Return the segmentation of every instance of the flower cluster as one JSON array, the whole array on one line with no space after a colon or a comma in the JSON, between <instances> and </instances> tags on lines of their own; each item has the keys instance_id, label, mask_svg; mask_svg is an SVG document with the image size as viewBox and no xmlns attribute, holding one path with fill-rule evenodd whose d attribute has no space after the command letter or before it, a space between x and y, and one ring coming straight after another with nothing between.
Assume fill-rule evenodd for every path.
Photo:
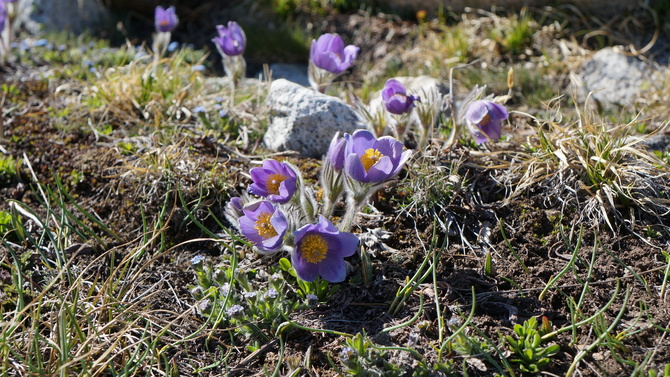
<instances>
[{"instance_id":1,"label":"flower cluster","mask_svg":"<svg viewBox=\"0 0 670 377\"><path fill-rule=\"evenodd\" d=\"M442 94L437 86L421 90L422 96L410 94L401 81L394 79L388 79L381 91L381 107L368 106L359 101L356 102L356 109L363 119L369 123L369 128L378 136L384 135L390 132L397 138L402 140L410 127L416 125L415 131L418 131L420 151L426 143L430 131L438 122L445 111L452 111L459 114L463 111L463 115L457 116L452 114L454 125L449 143L453 140L461 124L465 124L477 145L490 141L496 141L501 137L503 125L502 121L509 117L507 109L501 104L491 101L492 95L481 99L484 94L485 88L475 87L468 96L460 102L458 108L453 102L453 98L447 95Z\"/></svg>"},{"instance_id":2,"label":"flower cluster","mask_svg":"<svg viewBox=\"0 0 670 377\"><path fill-rule=\"evenodd\" d=\"M356 213L366 204L369 196L398 174L411 155L411 151L403 151L403 144L389 136L377 139L369 131L359 130L351 134L335 135L323 162L321 179L324 201L322 205L318 203L311 187L306 187L298 168L291 164L270 159L263 161L262 166L251 169L250 174L253 182L247 192L261 198L256 200L246 196L232 198L226 210L227 217L254 246L261 253L289 251L291 264L299 278L308 282L314 282L319 276L329 282L342 282L346 276L346 266L344 258L351 256L356 252L359 242L358 237L349 231ZM336 202L345 194L347 211L337 226L329 220Z\"/></svg>"}]
</instances>

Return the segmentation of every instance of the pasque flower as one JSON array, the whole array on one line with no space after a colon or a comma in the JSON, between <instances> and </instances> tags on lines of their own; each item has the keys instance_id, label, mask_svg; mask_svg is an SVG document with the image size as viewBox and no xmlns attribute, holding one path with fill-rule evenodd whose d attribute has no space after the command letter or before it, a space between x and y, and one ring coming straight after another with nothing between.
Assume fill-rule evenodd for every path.
<instances>
[{"instance_id":1,"label":"pasque flower","mask_svg":"<svg viewBox=\"0 0 670 377\"><path fill-rule=\"evenodd\" d=\"M3 2L1 0L0 3L0 32L4 29L4 25L6 20L7 13L6 8Z\"/></svg>"},{"instance_id":2,"label":"pasque flower","mask_svg":"<svg viewBox=\"0 0 670 377\"><path fill-rule=\"evenodd\" d=\"M336 34L323 34L317 40L313 40L311 45L310 58L311 62L317 67L334 74L339 75L351 66L358 55L360 48L353 45L349 45L345 47L342 38Z\"/></svg>"},{"instance_id":3,"label":"pasque flower","mask_svg":"<svg viewBox=\"0 0 670 377\"><path fill-rule=\"evenodd\" d=\"M288 202L292 197L296 190L297 182L297 177L295 172L286 164L271 159L267 159L263 161L262 167L254 168L250 170L250 174L254 183L249 186L248 191L252 194L267 198L269 201L282 204Z\"/></svg>"},{"instance_id":4,"label":"pasque flower","mask_svg":"<svg viewBox=\"0 0 670 377\"><path fill-rule=\"evenodd\" d=\"M258 201L246 205L243 210L244 216L239 218L240 231L259 249L263 251L277 251L282 245L284 235L288 227L287 221L283 213L279 210L271 203L267 201Z\"/></svg>"},{"instance_id":5,"label":"pasque flower","mask_svg":"<svg viewBox=\"0 0 670 377\"><path fill-rule=\"evenodd\" d=\"M364 183L380 183L389 179L396 175L402 168L412 154L410 150L403 151L403 144L393 137L387 136L376 139L372 133L366 130L358 130L351 135L345 134L346 141L344 170L347 175L354 180Z\"/></svg>"},{"instance_id":6,"label":"pasque flower","mask_svg":"<svg viewBox=\"0 0 670 377\"><path fill-rule=\"evenodd\" d=\"M0 0L0 34L4 29L8 14L6 6L4 0Z\"/></svg>"},{"instance_id":7,"label":"pasque flower","mask_svg":"<svg viewBox=\"0 0 670 377\"><path fill-rule=\"evenodd\" d=\"M339 231L332 223L323 216L319 216L317 224L307 224L294 232L295 247L291 254L292 264L298 276L304 281L312 282L319 276L328 281L334 283L343 281L346 276L346 266L343 258L353 255L358 247L359 240L357 236L351 233Z\"/></svg>"},{"instance_id":8,"label":"pasque flower","mask_svg":"<svg viewBox=\"0 0 670 377\"><path fill-rule=\"evenodd\" d=\"M176 14L174 6L172 6L166 9L161 6L157 6L155 9L155 27L157 32L169 32L173 31L176 27L178 23L178 18Z\"/></svg>"},{"instance_id":9,"label":"pasque flower","mask_svg":"<svg viewBox=\"0 0 670 377\"><path fill-rule=\"evenodd\" d=\"M467 125L477 144L481 144L491 140L498 140L502 132L502 120L508 119L509 113L503 105L483 100L478 100L470 104L465 114L465 118Z\"/></svg>"},{"instance_id":10,"label":"pasque flower","mask_svg":"<svg viewBox=\"0 0 670 377\"><path fill-rule=\"evenodd\" d=\"M234 21L229 21L226 27L222 25L216 26L218 32L218 36L212 39L221 53L228 56L235 56L243 54L246 47L246 37L244 32L240 26Z\"/></svg>"},{"instance_id":11,"label":"pasque flower","mask_svg":"<svg viewBox=\"0 0 670 377\"><path fill-rule=\"evenodd\" d=\"M405 88L397 79L390 79L386 82L382 92L382 96L386 109L391 113L397 115L401 115L410 111L414 106L414 101L420 101L419 96L410 95L408 96Z\"/></svg>"},{"instance_id":12,"label":"pasque flower","mask_svg":"<svg viewBox=\"0 0 670 377\"><path fill-rule=\"evenodd\" d=\"M346 140L337 134L333 138L330 144L326 157L332 165L332 166L336 171L340 171L344 167L345 153Z\"/></svg>"}]
</instances>

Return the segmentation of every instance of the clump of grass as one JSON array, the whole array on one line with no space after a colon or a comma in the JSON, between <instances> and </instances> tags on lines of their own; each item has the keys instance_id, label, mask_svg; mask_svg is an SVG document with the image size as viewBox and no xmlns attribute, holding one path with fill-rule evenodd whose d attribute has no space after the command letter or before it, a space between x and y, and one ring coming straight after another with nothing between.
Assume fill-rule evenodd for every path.
<instances>
[{"instance_id":1,"label":"clump of grass","mask_svg":"<svg viewBox=\"0 0 670 377\"><path fill-rule=\"evenodd\" d=\"M400 181L398 190L401 195L408 199L402 206L404 212L416 214L417 217L427 215L433 216L439 223L446 230L447 207L453 203L455 195L464 184L464 177L457 174L459 161L452 161L451 165L443 165L427 152L409 172L409 177Z\"/></svg>"},{"instance_id":2,"label":"clump of grass","mask_svg":"<svg viewBox=\"0 0 670 377\"><path fill-rule=\"evenodd\" d=\"M138 121L136 117L129 117L128 114L138 114L140 119L154 121L157 128L161 128L162 120L181 117L185 113L183 108L185 101L197 94L202 88L202 76L189 62L193 58L187 50L180 50L172 56L153 63L152 57L147 55L143 57L137 58L125 66L107 69L104 75L93 81L88 92L87 103L95 112L99 112L132 122ZM201 64L204 56L196 63Z\"/></svg>"},{"instance_id":3,"label":"clump of grass","mask_svg":"<svg viewBox=\"0 0 670 377\"><path fill-rule=\"evenodd\" d=\"M492 30L493 39L499 43L504 51L511 53L513 55L519 55L524 53L526 48L530 45L531 38L537 25L527 8L523 8L518 16L516 15L504 20L507 22L499 22L499 27Z\"/></svg>"},{"instance_id":4,"label":"clump of grass","mask_svg":"<svg viewBox=\"0 0 670 377\"><path fill-rule=\"evenodd\" d=\"M11 181L15 179L19 171L20 161L15 160L11 155L7 156L0 154L0 187Z\"/></svg>"},{"instance_id":5,"label":"clump of grass","mask_svg":"<svg viewBox=\"0 0 670 377\"><path fill-rule=\"evenodd\" d=\"M548 205L559 205L564 209L576 209L580 222L588 219L593 225L606 224L613 230L627 219L633 223L643 214L656 218L662 225L670 212L670 171L666 162L643 146L644 140L663 130L668 124L664 124L657 132L644 135L635 135L636 120L623 124L609 124L602 120L594 119L591 114L578 111L578 119L571 123L561 124L562 119L542 121L535 119L538 125L536 134L529 137L522 147L522 151L505 154L515 163L504 163L499 166L503 178L512 192L507 201L525 193L534 191L543 192Z\"/></svg>"}]
</instances>

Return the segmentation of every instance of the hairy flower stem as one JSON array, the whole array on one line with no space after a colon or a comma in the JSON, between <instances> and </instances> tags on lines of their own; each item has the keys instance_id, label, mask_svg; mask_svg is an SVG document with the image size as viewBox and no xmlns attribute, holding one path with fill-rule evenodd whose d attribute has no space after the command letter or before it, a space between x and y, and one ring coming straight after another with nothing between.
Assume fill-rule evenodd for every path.
<instances>
[{"instance_id":1,"label":"hairy flower stem","mask_svg":"<svg viewBox=\"0 0 670 377\"><path fill-rule=\"evenodd\" d=\"M312 88L320 93L325 94L328 88L337 75L322 69L315 66L311 61L308 67L308 79Z\"/></svg>"},{"instance_id":2,"label":"hairy flower stem","mask_svg":"<svg viewBox=\"0 0 670 377\"><path fill-rule=\"evenodd\" d=\"M223 67L226 74L230 79L231 83L230 105L232 108L235 104L235 96L236 88L241 82L245 75L246 71L246 61L242 55L238 55L228 56L217 46L221 52L222 58Z\"/></svg>"},{"instance_id":3,"label":"hairy flower stem","mask_svg":"<svg viewBox=\"0 0 670 377\"><path fill-rule=\"evenodd\" d=\"M344 216L339 225L339 230L345 232L349 232L350 230L356 215L359 211L367 202L369 197L374 191L372 190L363 190L353 194L353 196L351 192L348 192L347 201L347 208Z\"/></svg>"},{"instance_id":4,"label":"hairy flower stem","mask_svg":"<svg viewBox=\"0 0 670 377\"><path fill-rule=\"evenodd\" d=\"M406 132L411 125L411 112L400 115L394 115L393 118L395 122L392 123L392 131L396 139L402 141Z\"/></svg>"},{"instance_id":5,"label":"hairy flower stem","mask_svg":"<svg viewBox=\"0 0 670 377\"><path fill-rule=\"evenodd\" d=\"M335 205L338 201L342 194L343 190L343 186L340 182L335 184L325 192L328 186L324 185L324 205L322 213L325 217L330 218L334 209ZM341 176L337 176L337 180L341 181Z\"/></svg>"}]
</instances>

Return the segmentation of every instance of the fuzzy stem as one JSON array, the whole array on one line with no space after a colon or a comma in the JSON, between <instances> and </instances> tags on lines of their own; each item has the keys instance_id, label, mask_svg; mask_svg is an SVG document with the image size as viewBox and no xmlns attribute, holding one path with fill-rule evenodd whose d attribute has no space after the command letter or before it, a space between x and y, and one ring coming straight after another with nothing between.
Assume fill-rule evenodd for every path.
<instances>
[{"instance_id":1,"label":"fuzzy stem","mask_svg":"<svg viewBox=\"0 0 670 377\"><path fill-rule=\"evenodd\" d=\"M347 209L344 216L339 225L340 231L347 232L350 230L356 215L361 208L366 204L371 191L369 190L362 190L361 192L357 192L352 195L347 195Z\"/></svg>"},{"instance_id":2,"label":"fuzzy stem","mask_svg":"<svg viewBox=\"0 0 670 377\"><path fill-rule=\"evenodd\" d=\"M325 217L330 218L334 210L335 205L341 196L343 191L342 183L338 184L336 183L333 188L329 189L327 193L324 197L324 205L322 213ZM341 180L341 176L335 179ZM323 186L324 188L327 186Z\"/></svg>"}]
</instances>

